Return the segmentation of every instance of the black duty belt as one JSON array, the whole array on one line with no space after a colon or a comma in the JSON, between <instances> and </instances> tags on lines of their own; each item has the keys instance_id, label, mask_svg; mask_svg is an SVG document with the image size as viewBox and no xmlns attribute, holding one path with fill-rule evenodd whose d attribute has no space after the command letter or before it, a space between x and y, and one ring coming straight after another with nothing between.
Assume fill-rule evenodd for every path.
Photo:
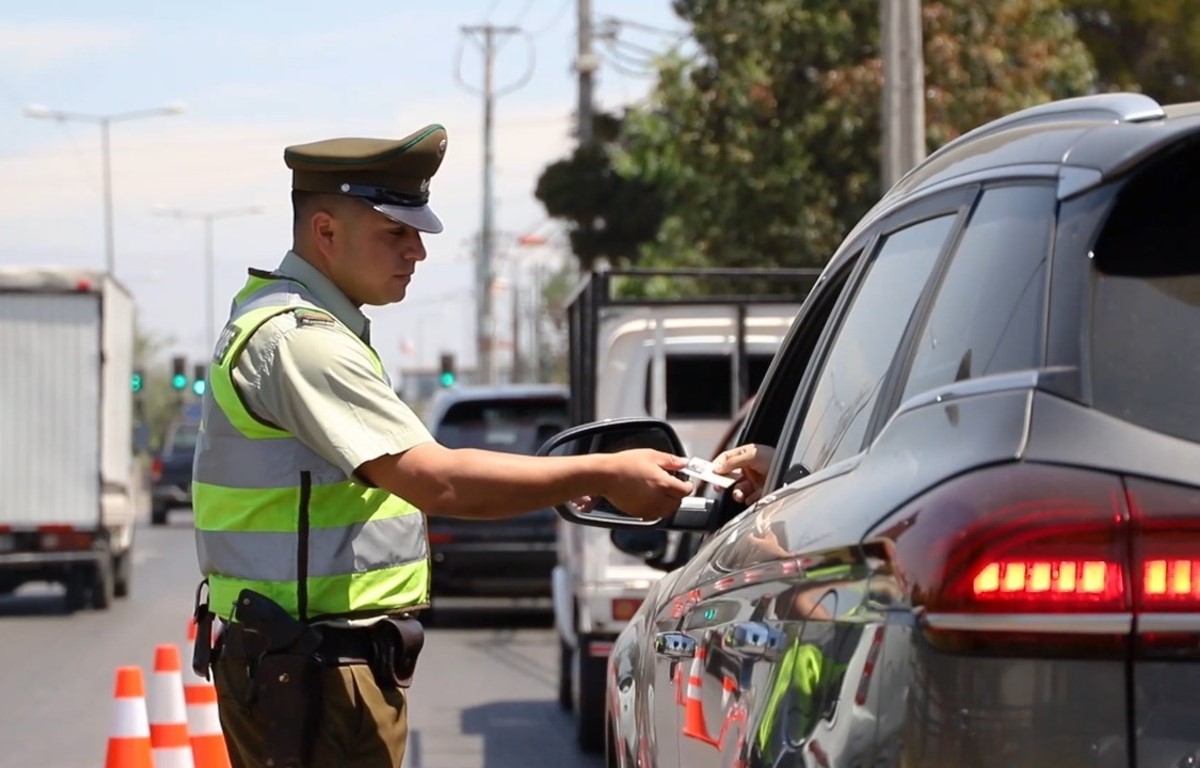
<instances>
[{"instance_id":1,"label":"black duty belt","mask_svg":"<svg viewBox=\"0 0 1200 768\"><path fill-rule=\"evenodd\" d=\"M316 654L325 665L335 666L359 663L371 664L375 658L376 644L369 627L347 628L331 626L316 626L321 638ZM261 634L247 629L238 622L227 625L221 639L220 655L239 661L256 659L266 651L266 643Z\"/></svg>"}]
</instances>

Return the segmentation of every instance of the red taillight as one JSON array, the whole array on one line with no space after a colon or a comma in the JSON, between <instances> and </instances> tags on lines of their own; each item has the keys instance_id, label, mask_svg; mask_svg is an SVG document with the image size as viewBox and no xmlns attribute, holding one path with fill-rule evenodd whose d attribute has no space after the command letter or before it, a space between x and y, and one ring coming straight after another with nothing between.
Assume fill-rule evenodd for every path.
<instances>
[{"instance_id":1,"label":"red taillight","mask_svg":"<svg viewBox=\"0 0 1200 768\"><path fill-rule=\"evenodd\" d=\"M429 540L430 544L443 544L452 542L454 539L454 535L450 533L429 533Z\"/></svg>"},{"instance_id":2,"label":"red taillight","mask_svg":"<svg viewBox=\"0 0 1200 768\"><path fill-rule=\"evenodd\" d=\"M613 598L611 606L612 617L614 621L627 621L632 618L642 603L642 599L638 598Z\"/></svg>"},{"instance_id":3,"label":"red taillight","mask_svg":"<svg viewBox=\"0 0 1200 768\"><path fill-rule=\"evenodd\" d=\"M1110 649L1134 632L1153 633L1152 627L1177 627L1177 623L1150 620L1151 615L1200 611L1200 490L1087 470L1045 465L1013 464L968 474L939 486L896 513L878 531L889 551L898 583L916 609L923 612L927 632L971 636L970 646L983 634L1012 641L1037 643L1044 636L1089 636ZM1200 622L1186 632L1200 634Z\"/></svg>"},{"instance_id":4,"label":"red taillight","mask_svg":"<svg viewBox=\"0 0 1200 768\"><path fill-rule=\"evenodd\" d=\"M900 510L880 533L893 544L896 573L917 606L930 613L1003 613L1041 611L1085 613L1130 610L1126 586L1128 516L1120 479L1108 475L1053 466L1017 464L976 472L947 482Z\"/></svg>"},{"instance_id":5,"label":"red taillight","mask_svg":"<svg viewBox=\"0 0 1200 768\"><path fill-rule=\"evenodd\" d=\"M150 472L153 481L157 481L161 479L163 471L163 463L161 457L156 457L152 460Z\"/></svg>"},{"instance_id":6,"label":"red taillight","mask_svg":"<svg viewBox=\"0 0 1200 768\"><path fill-rule=\"evenodd\" d=\"M1011 604L1018 603L1094 603L1102 605L1115 604L1122 599L1124 588L1120 563L1099 560L1056 560L1017 560L987 562L979 570L973 581L973 593L976 600Z\"/></svg>"},{"instance_id":7,"label":"red taillight","mask_svg":"<svg viewBox=\"0 0 1200 768\"><path fill-rule=\"evenodd\" d=\"M1195 560L1163 559L1147 560L1143 565L1143 603L1184 606L1194 604L1200 596L1200 561Z\"/></svg>"},{"instance_id":8,"label":"red taillight","mask_svg":"<svg viewBox=\"0 0 1200 768\"><path fill-rule=\"evenodd\" d=\"M1134 555L1140 579L1135 604L1140 611L1151 613L1172 613L1200 611L1200 534L1200 490L1196 489L1139 479L1129 479L1127 483L1129 502L1135 520Z\"/></svg>"},{"instance_id":9,"label":"red taillight","mask_svg":"<svg viewBox=\"0 0 1200 768\"><path fill-rule=\"evenodd\" d=\"M89 531L78 531L69 525L56 525L41 525L37 528L39 536L39 548L44 551L57 551L86 550L92 547L95 535Z\"/></svg>"}]
</instances>

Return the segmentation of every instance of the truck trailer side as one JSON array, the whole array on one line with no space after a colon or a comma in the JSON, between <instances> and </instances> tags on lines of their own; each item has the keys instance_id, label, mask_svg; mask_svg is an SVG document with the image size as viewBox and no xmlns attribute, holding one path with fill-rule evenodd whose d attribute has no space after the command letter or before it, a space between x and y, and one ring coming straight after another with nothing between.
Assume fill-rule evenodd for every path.
<instances>
[{"instance_id":1,"label":"truck trailer side","mask_svg":"<svg viewBox=\"0 0 1200 768\"><path fill-rule=\"evenodd\" d=\"M106 273L70 268L38 267L0 267L0 594L11 592L27 581L50 581L64 584L68 609L109 607L113 597L128 594L135 520L143 495L132 445L133 404L130 383L133 365L134 307L130 294Z\"/></svg>"}]
</instances>

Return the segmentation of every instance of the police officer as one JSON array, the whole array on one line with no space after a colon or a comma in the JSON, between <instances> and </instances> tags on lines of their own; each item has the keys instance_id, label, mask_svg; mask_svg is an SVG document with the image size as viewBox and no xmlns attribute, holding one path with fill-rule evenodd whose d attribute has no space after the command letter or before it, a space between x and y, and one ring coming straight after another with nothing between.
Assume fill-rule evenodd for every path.
<instances>
[{"instance_id":1,"label":"police officer","mask_svg":"<svg viewBox=\"0 0 1200 768\"><path fill-rule=\"evenodd\" d=\"M406 690L423 636L411 612L428 605L430 571L424 515L498 519L588 496L603 496L630 514L651 520L673 511L693 486L673 475L687 460L649 449L575 457L533 457L442 447L390 387L361 307L401 302L425 253L421 233L439 233L443 226L428 205L429 188L446 150L446 132L437 124L397 140L344 138L288 147L283 158L292 172L293 246L273 272L251 270L214 351L195 462L194 500L197 547L207 600L198 591L196 668L207 670L209 624L216 618L218 636L211 656L220 714L233 765L269 768L292 766L400 766L407 736Z\"/></svg>"}]
</instances>

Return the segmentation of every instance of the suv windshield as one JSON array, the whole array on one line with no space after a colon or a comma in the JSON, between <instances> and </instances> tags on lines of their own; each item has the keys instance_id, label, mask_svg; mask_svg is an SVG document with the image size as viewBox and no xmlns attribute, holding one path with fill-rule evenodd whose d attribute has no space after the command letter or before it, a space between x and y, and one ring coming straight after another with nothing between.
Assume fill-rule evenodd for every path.
<instances>
[{"instance_id":1,"label":"suv windshield","mask_svg":"<svg viewBox=\"0 0 1200 768\"><path fill-rule=\"evenodd\" d=\"M1196 252L1195 201L1200 198L1200 146L1192 146L1131 181L1122 192L1095 250L1095 270L1091 298L1091 369L1094 407L1118 418L1197 443L1200 438L1200 318L1200 255Z\"/></svg>"},{"instance_id":2,"label":"suv windshield","mask_svg":"<svg viewBox=\"0 0 1200 768\"><path fill-rule=\"evenodd\" d=\"M450 406L436 427L435 437L439 443L449 448L475 448L529 455L534 454L544 441L566 427L568 420L566 400L558 398L516 400L485 400L461 402Z\"/></svg>"}]
</instances>

